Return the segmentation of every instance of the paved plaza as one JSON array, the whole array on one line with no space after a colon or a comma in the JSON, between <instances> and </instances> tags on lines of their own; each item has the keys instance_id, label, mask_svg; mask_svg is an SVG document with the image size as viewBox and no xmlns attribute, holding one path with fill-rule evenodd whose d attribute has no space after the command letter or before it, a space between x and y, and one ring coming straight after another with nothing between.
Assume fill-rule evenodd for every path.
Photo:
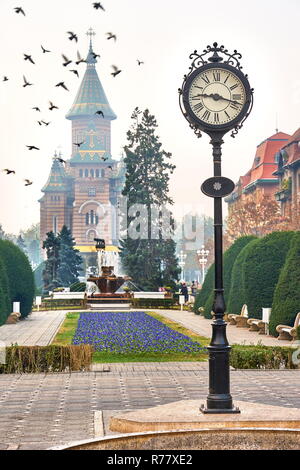
<instances>
[{"instance_id":1,"label":"paved plaza","mask_svg":"<svg viewBox=\"0 0 300 470\"><path fill-rule=\"evenodd\" d=\"M167 363L154 363L100 364L94 366L92 372L47 374L0 375L0 448L12 450L23 449L44 449L79 440L88 439L109 434L108 424L110 416L120 411L133 410L169 403L185 399L199 399L199 405L204 402L208 392L208 363L183 362ZM300 408L300 373L296 370L265 371L231 370L231 390L234 400L262 403L286 407ZM5 325L0 328L0 339L8 344L16 342L20 344L49 344L64 319L66 312L35 312L25 320L15 325ZM157 312L204 336L211 336L211 322L189 312L157 310ZM256 343L261 340L265 344L286 344L276 339L264 336L228 325L229 342Z\"/></svg>"}]
</instances>

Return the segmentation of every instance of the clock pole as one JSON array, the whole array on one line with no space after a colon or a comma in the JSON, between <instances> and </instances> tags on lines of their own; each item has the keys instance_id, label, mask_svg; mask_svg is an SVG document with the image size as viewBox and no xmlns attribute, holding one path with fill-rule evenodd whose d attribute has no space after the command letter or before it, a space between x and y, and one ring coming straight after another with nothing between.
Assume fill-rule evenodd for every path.
<instances>
[{"instance_id":1,"label":"clock pole","mask_svg":"<svg viewBox=\"0 0 300 470\"><path fill-rule=\"evenodd\" d=\"M202 405L200 409L203 413L240 413L239 409L233 406L230 390L229 356L231 348L229 345L226 334L226 323L224 320L224 315L226 308L224 297L223 276L223 227L222 204L222 197L214 196L214 241L215 263L215 279L214 300L212 308L214 315L214 319L212 325L212 336L210 344L208 347L209 357L209 393L207 397L207 406ZM213 147L213 155L214 177L222 178L221 172L222 138L217 134L212 137L211 143Z\"/></svg>"},{"instance_id":2,"label":"clock pole","mask_svg":"<svg viewBox=\"0 0 300 470\"><path fill-rule=\"evenodd\" d=\"M230 389L230 365L229 358L231 349L226 336L226 324L224 317L226 307L224 297L223 274L223 231L222 198L230 194L235 186L232 180L221 176L221 163L223 136L231 130L231 136L235 137L252 110L253 102L253 92L248 81L248 77L244 74L239 60L242 56L235 50L231 53L222 45L215 44L209 46L200 53L195 51L189 56L192 61L188 74L184 76L184 81L182 87L179 91L179 101L182 113L195 133L197 137L201 137L201 132L205 132L212 139L214 176L203 182L201 189L204 194L214 199L214 241L215 263L215 279L214 300L212 308L214 318L212 324L212 338L208 347L209 359L209 391L206 404L201 406L200 411L204 413L240 413L239 409L233 405Z\"/></svg>"}]
</instances>

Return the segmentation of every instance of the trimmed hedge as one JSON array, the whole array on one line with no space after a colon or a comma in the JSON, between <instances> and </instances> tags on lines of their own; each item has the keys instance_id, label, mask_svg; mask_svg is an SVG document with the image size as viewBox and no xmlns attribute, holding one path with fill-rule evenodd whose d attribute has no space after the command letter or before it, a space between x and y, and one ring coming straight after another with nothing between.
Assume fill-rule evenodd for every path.
<instances>
[{"instance_id":1,"label":"trimmed hedge","mask_svg":"<svg viewBox=\"0 0 300 470\"><path fill-rule=\"evenodd\" d=\"M231 276L233 267L236 259L239 254L243 248L256 237L252 236L245 236L237 239L228 249L224 254L223 261L223 278L224 292L225 304L229 296L230 289L231 285ZM205 318L211 318L211 313L212 307L214 300L214 290L212 289L209 296L206 301L203 314Z\"/></svg>"},{"instance_id":2,"label":"trimmed hedge","mask_svg":"<svg viewBox=\"0 0 300 470\"><path fill-rule=\"evenodd\" d=\"M232 271L231 280L231 284L228 298L227 307L227 312L234 314L240 314L243 305L246 303L244 285L245 280L244 277L244 267L245 259L247 255L248 251L252 245L256 243L257 239L255 236L254 239L247 244L241 251L237 257L234 264Z\"/></svg>"},{"instance_id":3,"label":"trimmed hedge","mask_svg":"<svg viewBox=\"0 0 300 470\"><path fill-rule=\"evenodd\" d=\"M52 345L48 346L14 346L6 347L6 364L0 364L0 373L12 374L13 373L36 373L51 372L80 371L85 370L89 372L92 360L93 349L91 345L69 345L65 346Z\"/></svg>"},{"instance_id":4,"label":"trimmed hedge","mask_svg":"<svg viewBox=\"0 0 300 470\"><path fill-rule=\"evenodd\" d=\"M27 256L13 243L7 240L0 240L0 257L4 263L8 278L9 286L10 302L20 302L21 317L25 317L31 312L35 291L34 276Z\"/></svg>"},{"instance_id":5,"label":"trimmed hedge","mask_svg":"<svg viewBox=\"0 0 300 470\"><path fill-rule=\"evenodd\" d=\"M135 308L158 308L167 309L170 307L174 306L176 302L176 299L172 298L156 299L140 299L130 298L132 299L127 299L133 304L131 305Z\"/></svg>"},{"instance_id":6,"label":"trimmed hedge","mask_svg":"<svg viewBox=\"0 0 300 470\"><path fill-rule=\"evenodd\" d=\"M84 292L86 288L86 283L82 282L76 282L72 284L71 283L70 290L72 292Z\"/></svg>"},{"instance_id":7,"label":"trimmed hedge","mask_svg":"<svg viewBox=\"0 0 300 470\"><path fill-rule=\"evenodd\" d=\"M3 262L0 257L0 325L3 325L12 311L12 306L10 301L9 288L9 283L4 263Z\"/></svg>"},{"instance_id":8,"label":"trimmed hedge","mask_svg":"<svg viewBox=\"0 0 300 470\"><path fill-rule=\"evenodd\" d=\"M238 369L296 369L299 367L292 362L292 355L296 348L275 346L274 347L259 345L233 345L230 354L230 364L233 368Z\"/></svg>"},{"instance_id":9,"label":"trimmed hedge","mask_svg":"<svg viewBox=\"0 0 300 470\"><path fill-rule=\"evenodd\" d=\"M245 303L248 307L249 317L262 319L262 307L271 308L273 299L274 291L279 278L280 272L285 262L286 257L294 232L273 232L258 240L255 244L248 246L243 267L244 273L244 281Z\"/></svg>"},{"instance_id":10,"label":"trimmed hedge","mask_svg":"<svg viewBox=\"0 0 300 470\"><path fill-rule=\"evenodd\" d=\"M209 268L205 277L205 279L203 285L201 289L197 294L194 305L194 311L196 314L200 314L198 310L200 307L204 307L209 296L211 292L214 287L214 279L215 267L214 262Z\"/></svg>"},{"instance_id":11,"label":"trimmed hedge","mask_svg":"<svg viewBox=\"0 0 300 470\"><path fill-rule=\"evenodd\" d=\"M296 231L293 236L283 269L281 271L277 285L275 289L271 313L269 328L270 334L277 335L276 328L278 324L293 326L295 318L300 309L300 231Z\"/></svg>"}]
</instances>

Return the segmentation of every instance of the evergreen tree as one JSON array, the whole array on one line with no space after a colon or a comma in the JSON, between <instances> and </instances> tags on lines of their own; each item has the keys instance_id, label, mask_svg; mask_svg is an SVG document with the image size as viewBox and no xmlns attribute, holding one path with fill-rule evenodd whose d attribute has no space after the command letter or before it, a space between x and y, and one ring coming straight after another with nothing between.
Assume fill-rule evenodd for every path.
<instances>
[{"instance_id":1,"label":"evergreen tree","mask_svg":"<svg viewBox=\"0 0 300 470\"><path fill-rule=\"evenodd\" d=\"M47 258L43 272L42 276L43 278L44 292L51 291L55 288L62 284L58 278L59 258L60 239L51 231L47 233L47 237L43 244L43 249L46 249L46 254Z\"/></svg>"},{"instance_id":2,"label":"evergreen tree","mask_svg":"<svg viewBox=\"0 0 300 470\"><path fill-rule=\"evenodd\" d=\"M59 244L59 264L57 273L59 279L63 286L68 287L75 282L77 282L80 268L82 263L82 259L79 254L79 250L74 248L75 244L75 240L72 236L71 231L64 225L61 231L58 236Z\"/></svg>"},{"instance_id":3,"label":"evergreen tree","mask_svg":"<svg viewBox=\"0 0 300 470\"><path fill-rule=\"evenodd\" d=\"M275 289L270 319L269 330L271 335L279 335L276 331L276 326L279 324L293 326L295 318L300 309L300 231L295 232L290 244L290 248L286 257L285 263L282 269Z\"/></svg>"},{"instance_id":4,"label":"evergreen tree","mask_svg":"<svg viewBox=\"0 0 300 470\"><path fill-rule=\"evenodd\" d=\"M169 179L175 168L170 162L171 154L163 150L156 134L157 122L147 109L143 112L140 123L138 123L141 112L137 107L132 115L135 125L127 133L128 144L125 148L126 181L122 194L127 197L128 208L135 204L142 204L146 211L138 214L139 222L137 222L136 215L125 216L125 227L132 227L136 222L139 235L136 240L129 235L121 241L121 259L126 274L132 277L133 281L144 290L155 290L163 283L169 285L178 279L180 271L178 267L175 252L175 243L172 237L174 230L174 222L171 216L170 238L164 237L162 228L163 222L162 207L174 204L168 193ZM154 205L158 208L157 215L151 214L151 209ZM151 228L156 230L155 237L151 232ZM164 269L161 268L163 261Z\"/></svg>"},{"instance_id":5,"label":"evergreen tree","mask_svg":"<svg viewBox=\"0 0 300 470\"><path fill-rule=\"evenodd\" d=\"M0 325L4 324L12 311L12 307L10 297L9 286L9 282L8 278L5 264L0 257Z\"/></svg>"}]
</instances>

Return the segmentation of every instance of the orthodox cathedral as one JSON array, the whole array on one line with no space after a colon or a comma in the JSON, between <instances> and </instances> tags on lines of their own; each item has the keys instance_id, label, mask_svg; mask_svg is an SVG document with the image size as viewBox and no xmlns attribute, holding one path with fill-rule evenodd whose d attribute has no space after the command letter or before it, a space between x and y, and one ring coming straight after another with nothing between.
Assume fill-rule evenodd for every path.
<instances>
[{"instance_id":1,"label":"orthodox cathedral","mask_svg":"<svg viewBox=\"0 0 300 470\"><path fill-rule=\"evenodd\" d=\"M43 194L40 200L40 228L41 244L46 238L46 233L52 231L57 234L65 224L71 230L76 243L76 247L84 257L95 251L94 237L105 239L108 251L117 252L118 234L117 210L118 202L125 180L125 167L123 162L114 160L111 154L111 122L117 117L111 108L97 73L96 66L97 61L91 43L86 61L87 67L78 92L74 102L66 117L72 124L72 151L71 158L64 163L55 155L48 179L42 190Z\"/></svg>"}]
</instances>

